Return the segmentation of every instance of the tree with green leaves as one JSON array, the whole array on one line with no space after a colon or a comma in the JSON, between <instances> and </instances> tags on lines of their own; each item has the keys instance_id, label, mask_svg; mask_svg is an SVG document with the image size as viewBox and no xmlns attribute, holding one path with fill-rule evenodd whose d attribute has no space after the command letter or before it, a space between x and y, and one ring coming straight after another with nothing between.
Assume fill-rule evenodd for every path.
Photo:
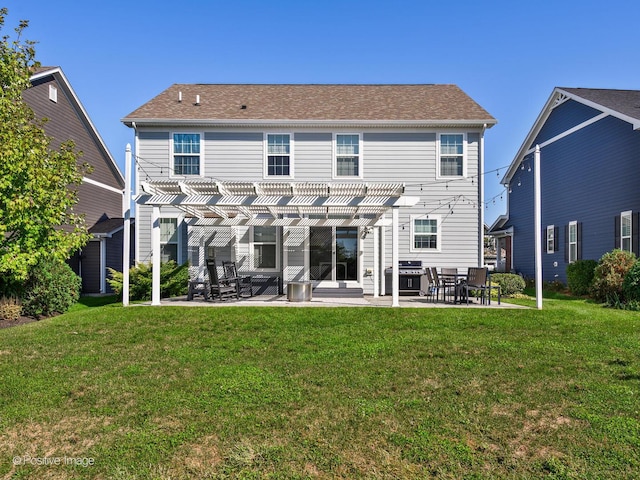
<instances>
[{"instance_id":1,"label":"tree with green leaves","mask_svg":"<svg viewBox=\"0 0 640 480\"><path fill-rule=\"evenodd\" d=\"M72 142L66 142L56 149L51 148L52 139L46 135L43 127L46 120L36 118L34 112L23 100L22 93L31 86L30 77L40 65L35 58L35 42L21 39L23 32L28 26L28 21L21 20L13 38L9 35L2 36L0 47L0 291L25 280L31 267L44 257L65 260L88 241L87 229L82 216L74 213L73 209L78 200L77 189L89 167L85 164L78 165L79 153ZM0 31L4 26L8 12L7 8L0 8Z\"/></svg>"}]
</instances>

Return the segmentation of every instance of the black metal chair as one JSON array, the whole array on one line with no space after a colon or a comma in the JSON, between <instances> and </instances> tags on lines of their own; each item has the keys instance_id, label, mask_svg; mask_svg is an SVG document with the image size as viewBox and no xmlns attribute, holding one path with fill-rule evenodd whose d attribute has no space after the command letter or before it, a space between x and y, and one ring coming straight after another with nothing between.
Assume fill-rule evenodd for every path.
<instances>
[{"instance_id":1,"label":"black metal chair","mask_svg":"<svg viewBox=\"0 0 640 480\"><path fill-rule=\"evenodd\" d=\"M490 288L487 284L487 280L488 272L487 268L470 267L468 270L467 279L464 285L467 303L469 305L469 296L471 291L476 292L476 297L480 291L481 299L481 303L485 304L485 295L490 294Z\"/></svg>"},{"instance_id":2,"label":"black metal chair","mask_svg":"<svg viewBox=\"0 0 640 480\"><path fill-rule=\"evenodd\" d=\"M235 284L238 291L238 295L241 296L248 293L248 296L253 297L253 290L252 277L248 275L242 276L238 274L236 263L229 261L223 261L222 264L225 277L229 282Z\"/></svg>"},{"instance_id":3,"label":"black metal chair","mask_svg":"<svg viewBox=\"0 0 640 480\"><path fill-rule=\"evenodd\" d=\"M209 276L211 296L214 301L217 297L221 301L226 299L235 297L237 300L239 297L239 290L236 283L230 281L226 278L218 275L217 267L215 259L207 259L206 262L207 269Z\"/></svg>"}]
</instances>

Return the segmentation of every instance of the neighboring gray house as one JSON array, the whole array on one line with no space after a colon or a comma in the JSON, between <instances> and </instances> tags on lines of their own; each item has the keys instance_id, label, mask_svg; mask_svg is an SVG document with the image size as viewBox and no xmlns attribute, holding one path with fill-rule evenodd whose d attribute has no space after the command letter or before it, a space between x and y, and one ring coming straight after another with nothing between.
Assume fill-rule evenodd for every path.
<instances>
[{"instance_id":1,"label":"neighboring gray house","mask_svg":"<svg viewBox=\"0 0 640 480\"><path fill-rule=\"evenodd\" d=\"M357 289L374 295L385 291L384 270L397 260L421 260L424 266L466 267L483 265L483 198L484 132L497 121L455 85L247 85L175 84L121 120L135 131L137 213L136 262L150 262L153 256L152 227L155 221L158 237L155 249L164 260L191 261L193 276L205 277L204 259L235 260L241 272L283 281L312 281L316 287Z\"/></svg>"},{"instance_id":2,"label":"neighboring gray house","mask_svg":"<svg viewBox=\"0 0 640 480\"><path fill-rule=\"evenodd\" d=\"M78 189L79 201L74 211L85 216L86 223L93 237L89 243L82 251L75 254L69 261L74 271L82 277L83 293L102 293L110 291L106 278L106 267L110 266L122 271L122 238L118 239L117 233L124 223L122 219L124 179L107 148L64 74L59 67L40 67L31 78L32 87L23 92L23 98L32 109L37 117L48 119L44 127L46 134L53 139L52 148L56 148L65 141L71 140L76 144L76 149L83 153L78 162L86 162L93 167L93 171L84 178Z\"/></svg>"},{"instance_id":3,"label":"neighboring gray house","mask_svg":"<svg viewBox=\"0 0 640 480\"><path fill-rule=\"evenodd\" d=\"M517 272L533 279L535 272L535 234L542 237L542 267L544 280L566 282L566 266L579 259L597 260L606 252L619 248L640 254L640 196L638 192L640 175L640 90L624 90L556 87L551 94L509 168L502 182L508 190L507 213L496 220L491 230L498 243L498 265L500 270ZM537 144L541 148L540 160L542 231L537 233L534 228L534 173L533 152Z\"/></svg>"}]
</instances>

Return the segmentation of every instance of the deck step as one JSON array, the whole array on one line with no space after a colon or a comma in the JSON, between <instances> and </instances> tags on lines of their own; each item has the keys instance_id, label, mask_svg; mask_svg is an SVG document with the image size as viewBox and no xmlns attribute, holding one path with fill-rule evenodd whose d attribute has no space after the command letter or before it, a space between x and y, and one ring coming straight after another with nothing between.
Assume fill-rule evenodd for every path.
<instances>
[{"instance_id":1,"label":"deck step","mask_svg":"<svg viewBox=\"0 0 640 480\"><path fill-rule=\"evenodd\" d=\"M316 298L362 298L364 295L362 288L329 288L320 287L313 289L312 296Z\"/></svg>"}]
</instances>

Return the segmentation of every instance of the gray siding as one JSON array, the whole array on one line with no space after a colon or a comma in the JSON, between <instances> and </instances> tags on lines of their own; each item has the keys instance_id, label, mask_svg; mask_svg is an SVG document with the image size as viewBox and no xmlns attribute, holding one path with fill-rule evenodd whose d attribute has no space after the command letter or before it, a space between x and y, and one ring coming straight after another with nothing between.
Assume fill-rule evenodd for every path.
<instances>
[{"instance_id":1,"label":"gray siding","mask_svg":"<svg viewBox=\"0 0 640 480\"><path fill-rule=\"evenodd\" d=\"M206 132L204 136L205 142L205 157L204 168L205 176L227 181L242 179L248 175L255 180L262 179L263 159L263 134L259 132Z\"/></svg>"},{"instance_id":2,"label":"gray siding","mask_svg":"<svg viewBox=\"0 0 640 480\"><path fill-rule=\"evenodd\" d=\"M316 133L296 132L294 140L295 144L295 177L296 181L326 181L332 177L332 133Z\"/></svg>"},{"instance_id":3,"label":"gray siding","mask_svg":"<svg viewBox=\"0 0 640 480\"><path fill-rule=\"evenodd\" d=\"M361 132L363 144L362 152L363 182L405 182L406 195L419 197L421 202L414 208L401 210L399 235L400 257L405 260L422 260L426 266L466 268L479 265L480 207L478 172L480 136L479 130L466 132L456 129L451 132L467 134L467 178L442 179L437 177L437 142L440 131L399 130L387 131L369 129ZM264 179L264 132L244 131L239 128L233 131L204 132L204 177L225 181L260 181ZM333 157L333 131L310 130L289 131L293 136L295 181L332 181ZM144 172L154 180L169 179L169 172L145 165L144 159L168 166L170 161L169 134L150 130L151 136L140 131L139 146ZM242 273L252 273L249 231L249 227L230 228L201 228L228 238L230 243L216 254L236 261ZM439 216L441 220L440 250L436 252L411 252L411 215L424 216ZM303 268L305 259L304 240L306 229L291 228L283 231L282 254L287 251L288 264L284 273L286 281L307 278ZM140 260L150 259L150 208L139 208ZM363 240L362 271L373 267L371 235ZM203 261L199 244L189 237L183 258ZM391 264L391 227L385 228L386 250L385 267ZM371 293L373 286L370 276L360 280L366 292ZM163 207L162 216L166 215L170 207Z\"/></svg>"}]
</instances>

